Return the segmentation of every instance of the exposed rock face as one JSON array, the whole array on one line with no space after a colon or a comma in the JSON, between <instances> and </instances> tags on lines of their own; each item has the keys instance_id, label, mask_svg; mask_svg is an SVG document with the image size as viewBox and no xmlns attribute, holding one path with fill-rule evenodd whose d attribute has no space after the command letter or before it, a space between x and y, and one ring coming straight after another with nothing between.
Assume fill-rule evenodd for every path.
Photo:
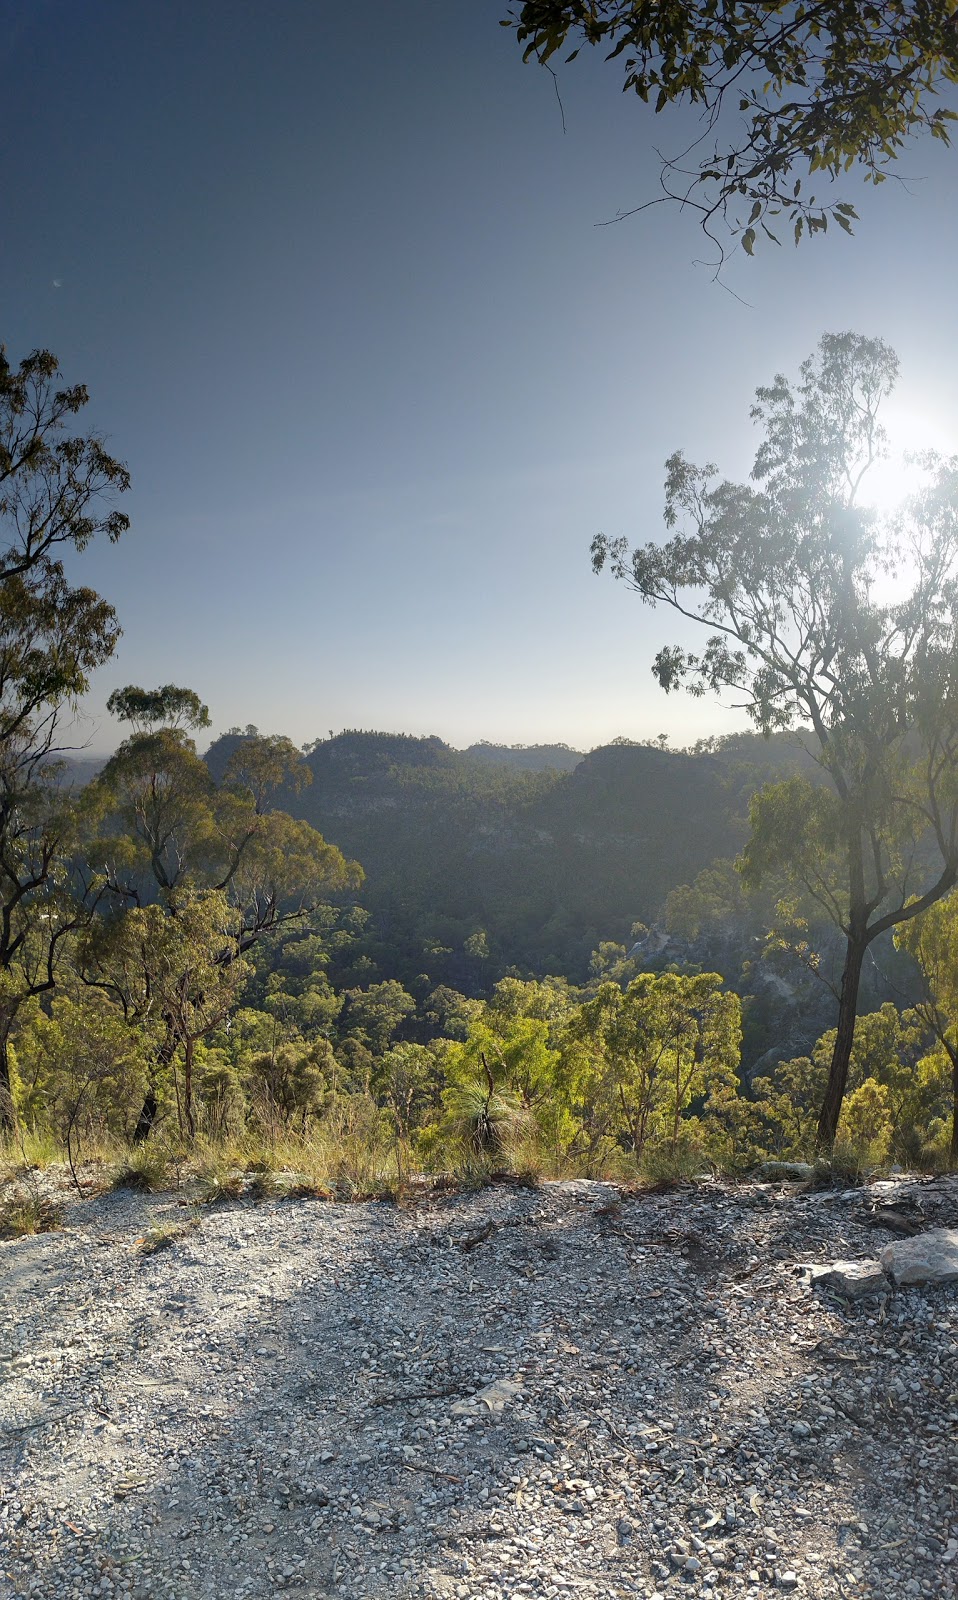
<instances>
[{"instance_id":1,"label":"exposed rock face","mask_svg":"<svg viewBox=\"0 0 958 1600\"><path fill-rule=\"evenodd\" d=\"M938 1227L911 1238L896 1240L882 1251L880 1261L882 1269L896 1285L938 1285L958 1281L958 1229Z\"/></svg>"}]
</instances>

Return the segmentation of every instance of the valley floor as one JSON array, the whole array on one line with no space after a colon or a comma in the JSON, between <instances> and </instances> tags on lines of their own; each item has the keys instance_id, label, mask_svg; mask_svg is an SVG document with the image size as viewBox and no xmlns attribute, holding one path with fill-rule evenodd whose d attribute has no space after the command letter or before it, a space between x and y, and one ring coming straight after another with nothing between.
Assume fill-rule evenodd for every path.
<instances>
[{"instance_id":1,"label":"valley floor","mask_svg":"<svg viewBox=\"0 0 958 1600\"><path fill-rule=\"evenodd\" d=\"M62 1231L0 1244L0 1595L154 1600L318 1600L325 1596L497 1600L503 1597L800 1596L807 1600L958 1596L958 1287L901 1290L849 1305L807 1288L800 1263L876 1255L891 1236L868 1225L868 1191L804 1193L781 1186L713 1187L620 1200L608 1184L572 1182L433 1199L414 1209L300 1200L212 1207L170 1247L144 1254L143 1236L188 1217L177 1197L116 1193L71 1204ZM931 1224L958 1225L958 1178L886 1184L881 1196L907 1188Z\"/></svg>"}]
</instances>

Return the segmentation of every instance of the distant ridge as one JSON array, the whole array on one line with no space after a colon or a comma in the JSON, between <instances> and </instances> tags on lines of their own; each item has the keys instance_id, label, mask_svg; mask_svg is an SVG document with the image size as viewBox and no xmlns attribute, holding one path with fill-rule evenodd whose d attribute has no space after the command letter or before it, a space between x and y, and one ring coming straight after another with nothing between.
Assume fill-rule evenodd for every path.
<instances>
[{"instance_id":1,"label":"distant ridge","mask_svg":"<svg viewBox=\"0 0 958 1600\"><path fill-rule=\"evenodd\" d=\"M533 771L554 770L564 772L570 771L584 758L584 753L573 749L563 743L526 745L522 744L505 745L483 740L466 748L460 753L470 758L490 764L499 764L522 770Z\"/></svg>"}]
</instances>

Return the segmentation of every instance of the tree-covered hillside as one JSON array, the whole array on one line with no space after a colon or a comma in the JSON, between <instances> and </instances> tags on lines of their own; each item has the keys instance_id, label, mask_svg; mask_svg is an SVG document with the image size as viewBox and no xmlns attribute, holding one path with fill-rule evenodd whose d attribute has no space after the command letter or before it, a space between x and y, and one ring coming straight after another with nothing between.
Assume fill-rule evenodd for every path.
<instances>
[{"instance_id":1,"label":"tree-covered hillside","mask_svg":"<svg viewBox=\"0 0 958 1600\"><path fill-rule=\"evenodd\" d=\"M441 981L469 981L460 955L466 938L482 929L488 942L488 982L512 966L583 978L592 950L604 939L629 940L633 924L656 919L670 890L691 880L716 857L734 856L745 841L748 797L768 778L808 762L795 742L742 735L692 754L622 741L593 751L568 772L532 771L453 750L439 739L350 730L315 744L306 757L313 781L297 793L282 795L283 808L309 822L349 857L360 861L367 876L361 902L372 914L372 932L382 936L384 968L407 981L424 971ZM249 734L234 732L215 741L205 757L216 779Z\"/></svg>"}]
</instances>

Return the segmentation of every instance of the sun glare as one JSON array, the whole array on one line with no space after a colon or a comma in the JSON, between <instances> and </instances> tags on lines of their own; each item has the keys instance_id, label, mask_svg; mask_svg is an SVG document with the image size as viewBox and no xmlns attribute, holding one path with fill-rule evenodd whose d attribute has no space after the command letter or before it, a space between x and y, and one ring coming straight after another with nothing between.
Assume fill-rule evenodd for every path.
<instances>
[{"instance_id":1,"label":"sun glare","mask_svg":"<svg viewBox=\"0 0 958 1600\"><path fill-rule=\"evenodd\" d=\"M888 454L874 463L863 478L858 495L859 504L873 508L885 515L892 513L908 498L919 490L927 478L927 473L913 457L930 450L945 454L952 454L958 445L955 433L950 434L941 420L912 410L897 411L888 406L883 418L888 438Z\"/></svg>"},{"instance_id":2,"label":"sun glare","mask_svg":"<svg viewBox=\"0 0 958 1600\"><path fill-rule=\"evenodd\" d=\"M920 489L927 475L918 463L907 459L908 452L899 451L879 460L868 471L859 489L858 500L864 506L871 507L883 514L889 514L895 511L903 502Z\"/></svg>"}]
</instances>

